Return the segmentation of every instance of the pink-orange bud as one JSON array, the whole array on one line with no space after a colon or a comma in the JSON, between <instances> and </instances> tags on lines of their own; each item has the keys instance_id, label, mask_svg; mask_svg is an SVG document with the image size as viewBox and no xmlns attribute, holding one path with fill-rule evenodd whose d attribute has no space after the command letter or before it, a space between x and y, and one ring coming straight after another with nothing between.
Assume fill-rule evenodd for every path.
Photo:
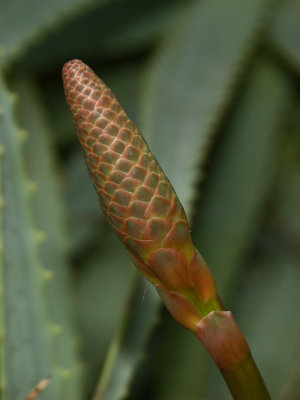
<instances>
[{"instance_id":1,"label":"pink-orange bud","mask_svg":"<svg viewBox=\"0 0 300 400\"><path fill-rule=\"evenodd\" d=\"M89 67L79 60L72 60L63 67L63 78L66 97L76 126L79 139L84 149L87 165L103 210L109 221L129 251L137 268L156 286L171 312L180 323L194 331L195 322L205 315L214 307L218 307L215 283L211 274L205 263L193 245L188 224L184 210L172 186L140 133L124 111L111 91L95 74Z\"/></svg>"}]
</instances>

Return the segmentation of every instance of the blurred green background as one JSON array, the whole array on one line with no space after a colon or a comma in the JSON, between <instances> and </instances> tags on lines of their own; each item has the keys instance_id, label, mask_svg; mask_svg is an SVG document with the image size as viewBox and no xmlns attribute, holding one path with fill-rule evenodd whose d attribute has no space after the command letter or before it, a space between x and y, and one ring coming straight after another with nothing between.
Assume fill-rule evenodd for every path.
<instances>
[{"instance_id":1,"label":"blurred green background","mask_svg":"<svg viewBox=\"0 0 300 400\"><path fill-rule=\"evenodd\" d=\"M300 0L52 0L0 0L0 273L0 397L4 400L21 400L40 379L51 376L51 383L40 396L40 400L122 400L209 400L230 399L230 395L216 367L196 338L171 319L150 284L138 277L124 249L107 224L99 208L64 97L60 69L70 59L79 58L90 66L110 87L142 132L175 188L189 216L195 243L213 271L219 292L227 308L233 311L274 399L299 400L300 360L300 149Z\"/></svg>"}]
</instances>

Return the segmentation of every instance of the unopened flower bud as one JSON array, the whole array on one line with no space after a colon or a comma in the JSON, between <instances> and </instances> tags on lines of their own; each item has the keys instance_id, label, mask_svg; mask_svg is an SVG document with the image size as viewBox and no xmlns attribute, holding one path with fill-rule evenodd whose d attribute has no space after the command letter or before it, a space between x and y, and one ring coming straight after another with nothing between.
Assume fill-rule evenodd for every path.
<instances>
[{"instance_id":1,"label":"unopened flower bud","mask_svg":"<svg viewBox=\"0 0 300 400\"><path fill-rule=\"evenodd\" d=\"M129 251L136 266L157 288L167 306L176 319L189 329L194 330L200 319L218 305L215 283L211 274L205 263L193 245L185 212L171 184L140 133L122 108L112 92L95 74L89 67L79 60L72 60L63 67L63 78L66 97L85 155L88 168L100 201L101 206L110 223Z\"/></svg>"}]
</instances>

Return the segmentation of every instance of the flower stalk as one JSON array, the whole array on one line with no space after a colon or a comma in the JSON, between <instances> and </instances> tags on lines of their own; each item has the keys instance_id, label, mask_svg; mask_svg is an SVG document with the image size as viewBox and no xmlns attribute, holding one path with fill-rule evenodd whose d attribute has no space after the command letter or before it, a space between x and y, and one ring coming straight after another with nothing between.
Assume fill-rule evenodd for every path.
<instances>
[{"instance_id":1,"label":"flower stalk","mask_svg":"<svg viewBox=\"0 0 300 400\"><path fill-rule=\"evenodd\" d=\"M72 60L63 67L63 79L66 96L79 139L83 148L88 169L96 190L102 210L128 250L134 263L141 273L154 285L171 314L182 325L196 334L214 359L228 384L234 399L241 400L270 400L267 390L251 356L248 345L229 311L225 311L218 296L214 279L205 262L193 244L185 212L172 186L152 153L143 137L129 118L111 91L104 83L89 67L79 60Z\"/></svg>"}]
</instances>

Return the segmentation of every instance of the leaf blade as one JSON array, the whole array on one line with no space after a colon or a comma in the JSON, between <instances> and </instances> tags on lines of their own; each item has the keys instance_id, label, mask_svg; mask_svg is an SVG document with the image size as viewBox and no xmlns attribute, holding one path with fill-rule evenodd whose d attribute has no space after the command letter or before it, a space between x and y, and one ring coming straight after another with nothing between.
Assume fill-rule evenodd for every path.
<instances>
[{"instance_id":1,"label":"leaf blade","mask_svg":"<svg viewBox=\"0 0 300 400\"><path fill-rule=\"evenodd\" d=\"M279 3L274 16L272 19L269 34L269 40L272 46L281 56L284 62L295 72L299 75L300 73L300 47L298 38L300 33L299 24L300 4L300 0L286 0Z\"/></svg>"},{"instance_id":2,"label":"leaf blade","mask_svg":"<svg viewBox=\"0 0 300 400\"><path fill-rule=\"evenodd\" d=\"M71 281L70 266L67 261L66 240L63 224L62 202L59 194L55 172L55 161L54 150L50 139L53 135L48 125L45 111L42 107L41 99L32 79L25 75L14 77L14 87L18 94L20 99L17 110L20 123L29 134L23 152L28 175L36 186L36 191L32 199L33 217L41 236L42 240L39 250L41 261L46 272L51 278L44 289L45 302L47 306L51 323L60 334L53 336L52 347L57 366L61 373L56 379L60 379L64 396L68 398L78 399L80 395L80 370L76 336L72 317L74 313L72 301L73 297Z\"/></svg>"},{"instance_id":3,"label":"leaf blade","mask_svg":"<svg viewBox=\"0 0 300 400\"><path fill-rule=\"evenodd\" d=\"M213 140L213 134L232 95L233 88L251 51L255 47L256 39L262 24L268 2L263 0L253 1L246 4L233 0L225 3L219 0L207 1L197 1L191 4L181 21L177 23L173 33L168 42L157 55L149 74L143 102L144 128L147 137L151 137L150 147L161 163L187 211L191 214L191 205L194 195L194 186L201 177L197 167L204 162L208 148ZM180 169L175 167L180 163Z\"/></svg>"},{"instance_id":4,"label":"leaf blade","mask_svg":"<svg viewBox=\"0 0 300 400\"><path fill-rule=\"evenodd\" d=\"M57 0L49 2L41 2L37 0L25 0L21 2L12 0L1 2L0 9L0 28L1 46L4 50L3 59L4 64L9 63L21 55L26 51L26 47L30 47L33 43L41 38L48 31L52 29L56 29L58 25L64 23L66 19L71 17L75 14L94 4L95 0L84 1L80 0L65 0L61 1ZM18 21L18 23L11 23L14 21ZM102 0L103 3L108 0Z\"/></svg>"},{"instance_id":5,"label":"leaf blade","mask_svg":"<svg viewBox=\"0 0 300 400\"><path fill-rule=\"evenodd\" d=\"M290 103L292 96L289 82L277 67L268 61L258 60L233 117L224 133L224 140L220 147L215 164L212 165L211 176L207 176L207 186L199 203L199 211L196 218L194 229L194 240L213 271L221 296L226 301L232 288L231 278L238 272L244 255L255 236L255 229L261 215L260 211L272 182L278 149L279 127Z\"/></svg>"},{"instance_id":6,"label":"leaf blade","mask_svg":"<svg viewBox=\"0 0 300 400\"><path fill-rule=\"evenodd\" d=\"M2 218L3 240L3 265L5 334L4 341L6 386L4 395L8 398L22 398L40 380L49 375L49 371L56 373L50 349L51 335L42 298L42 290L44 279L37 252L37 244L35 231L32 223L29 204L30 190L30 185L24 173L24 169L21 150L22 132L17 126L14 119L14 102L11 94L7 91L2 74L0 80L0 101L3 108L3 115L0 121L1 127L1 144L4 149L2 161L2 189L5 205ZM49 399L56 395L57 383L53 383L45 393L45 399ZM30 364L30 368L23 367Z\"/></svg>"}]
</instances>

